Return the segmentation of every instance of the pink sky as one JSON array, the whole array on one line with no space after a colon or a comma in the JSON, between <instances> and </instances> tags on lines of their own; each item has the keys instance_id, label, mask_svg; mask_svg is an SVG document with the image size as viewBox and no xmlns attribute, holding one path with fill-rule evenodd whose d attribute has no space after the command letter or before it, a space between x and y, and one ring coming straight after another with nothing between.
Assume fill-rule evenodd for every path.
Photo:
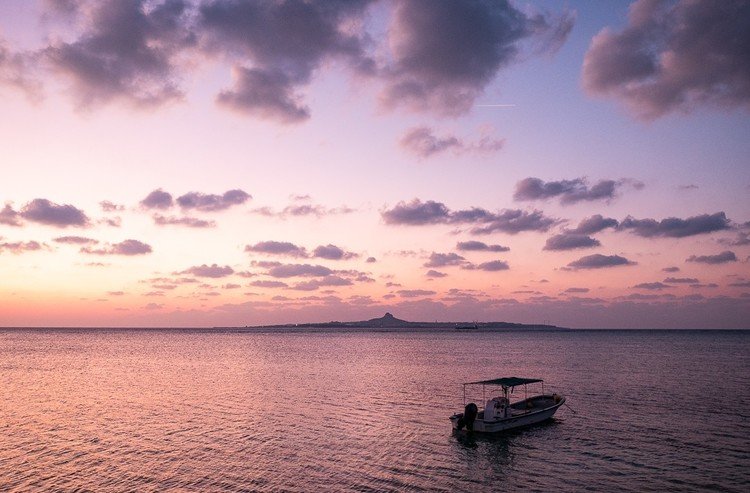
<instances>
[{"instance_id":1,"label":"pink sky","mask_svg":"<svg viewBox=\"0 0 750 493\"><path fill-rule=\"evenodd\" d=\"M0 326L228 326L374 318L387 311L409 320L541 322L573 327L654 328L747 328L750 317L750 93L747 11L739 2L645 2L596 3L375 1L350 2L122 1L11 1L0 4L0 93L3 184L0 188Z\"/></svg>"}]
</instances>

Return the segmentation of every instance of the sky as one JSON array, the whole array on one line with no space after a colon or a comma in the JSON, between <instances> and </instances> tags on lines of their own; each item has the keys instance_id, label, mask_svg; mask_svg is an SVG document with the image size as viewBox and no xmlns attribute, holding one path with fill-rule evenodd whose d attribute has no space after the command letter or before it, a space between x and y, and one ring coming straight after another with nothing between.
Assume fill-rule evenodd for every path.
<instances>
[{"instance_id":1,"label":"sky","mask_svg":"<svg viewBox=\"0 0 750 493\"><path fill-rule=\"evenodd\" d=\"M749 328L750 296L750 3L743 1L528 2L401 0L306 1L172 0L11 0L0 3L0 256L0 326L201 327L362 320L388 313L412 321L505 321L585 328Z\"/></svg>"}]
</instances>

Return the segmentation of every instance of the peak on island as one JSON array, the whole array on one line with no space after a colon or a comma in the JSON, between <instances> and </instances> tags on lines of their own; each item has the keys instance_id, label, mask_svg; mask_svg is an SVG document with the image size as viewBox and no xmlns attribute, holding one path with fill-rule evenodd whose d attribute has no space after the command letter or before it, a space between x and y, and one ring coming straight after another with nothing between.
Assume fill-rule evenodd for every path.
<instances>
[{"instance_id":1,"label":"peak on island","mask_svg":"<svg viewBox=\"0 0 750 493\"><path fill-rule=\"evenodd\" d=\"M381 317L361 321L345 322L335 321L316 323L288 324L278 325L253 326L257 328L279 328L286 327L309 328L395 328L418 329L464 329L468 328L475 329L526 329L549 330L565 330L565 328L546 324L526 324L506 322L415 322L400 319L388 312Z\"/></svg>"}]
</instances>

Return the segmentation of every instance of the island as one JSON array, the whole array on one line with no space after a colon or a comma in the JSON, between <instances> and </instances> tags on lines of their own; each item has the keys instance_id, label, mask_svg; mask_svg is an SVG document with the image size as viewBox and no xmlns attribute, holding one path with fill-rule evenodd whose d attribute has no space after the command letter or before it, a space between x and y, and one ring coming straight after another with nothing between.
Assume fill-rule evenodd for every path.
<instances>
[{"instance_id":1,"label":"island","mask_svg":"<svg viewBox=\"0 0 750 493\"><path fill-rule=\"evenodd\" d=\"M381 317L360 321L345 322L335 321L315 323L288 324L276 325L247 326L247 328L282 328L286 327L305 328L392 328L415 329L447 329L468 330L491 329L521 329L544 330L568 330L567 328L546 324L527 324L507 322L423 322L408 321L396 318L390 312Z\"/></svg>"}]
</instances>

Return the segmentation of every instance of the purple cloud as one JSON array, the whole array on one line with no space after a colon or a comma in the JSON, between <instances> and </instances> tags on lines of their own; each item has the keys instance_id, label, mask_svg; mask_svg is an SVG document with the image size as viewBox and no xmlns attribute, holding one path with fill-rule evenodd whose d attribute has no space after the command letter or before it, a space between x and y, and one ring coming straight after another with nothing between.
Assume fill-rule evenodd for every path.
<instances>
[{"instance_id":1,"label":"purple cloud","mask_svg":"<svg viewBox=\"0 0 750 493\"><path fill-rule=\"evenodd\" d=\"M699 256L693 255L686 259L687 262L702 263L715 265L720 264L731 262L735 262L738 260L734 252L730 251L724 251L720 253L715 255L707 255Z\"/></svg>"},{"instance_id":2,"label":"purple cloud","mask_svg":"<svg viewBox=\"0 0 750 493\"><path fill-rule=\"evenodd\" d=\"M12 208L10 204L5 204L4 208L0 212L0 224L9 226L13 226L18 227L22 225L19 219L20 215Z\"/></svg>"},{"instance_id":3,"label":"purple cloud","mask_svg":"<svg viewBox=\"0 0 750 493\"><path fill-rule=\"evenodd\" d=\"M107 200L99 202L100 208L101 206L102 211L107 212L116 212L125 211L125 205L116 204L110 201Z\"/></svg>"},{"instance_id":4,"label":"purple cloud","mask_svg":"<svg viewBox=\"0 0 750 493\"><path fill-rule=\"evenodd\" d=\"M331 260L336 260L349 259L354 258L359 256L355 253L351 252L347 252L340 248L331 244L323 246L323 245L318 246L314 251L312 256L317 258L321 258Z\"/></svg>"},{"instance_id":5,"label":"purple cloud","mask_svg":"<svg viewBox=\"0 0 750 493\"><path fill-rule=\"evenodd\" d=\"M429 258L428 262L424 263L424 267L440 267L456 265L461 265L466 263L466 259L458 254L452 253L440 253L432 252Z\"/></svg>"},{"instance_id":6,"label":"purple cloud","mask_svg":"<svg viewBox=\"0 0 750 493\"><path fill-rule=\"evenodd\" d=\"M283 255L295 257L307 257L307 253L306 249L289 242L269 241L264 241L251 245L247 245L244 250L248 252L277 255Z\"/></svg>"},{"instance_id":7,"label":"purple cloud","mask_svg":"<svg viewBox=\"0 0 750 493\"><path fill-rule=\"evenodd\" d=\"M172 207L174 202L171 194L168 193L159 188L148 194L140 203L141 206L147 209L157 209L164 210Z\"/></svg>"},{"instance_id":8,"label":"purple cloud","mask_svg":"<svg viewBox=\"0 0 750 493\"><path fill-rule=\"evenodd\" d=\"M619 225L618 221L612 218L606 218L599 214L596 214L582 220L577 227L568 231L571 233L575 233L585 235L589 235L597 233L608 228L615 228Z\"/></svg>"},{"instance_id":9,"label":"purple cloud","mask_svg":"<svg viewBox=\"0 0 750 493\"><path fill-rule=\"evenodd\" d=\"M254 281L250 283L252 286L264 288L284 288L289 286L285 282L268 280L257 280L259 281Z\"/></svg>"},{"instance_id":10,"label":"purple cloud","mask_svg":"<svg viewBox=\"0 0 750 493\"><path fill-rule=\"evenodd\" d=\"M558 223L558 220L545 216L540 210L526 211L518 209L505 209L493 216L492 220L488 222L486 226L476 227L470 231L474 234L488 234L496 232L501 232L509 234L515 234L526 231L547 232L549 228Z\"/></svg>"},{"instance_id":11,"label":"purple cloud","mask_svg":"<svg viewBox=\"0 0 750 493\"><path fill-rule=\"evenodd\" d=\"M425 296L429 296L437 294L436 292L431 290L415 289L408 290L398 290L397 292L401 297L408 298L421 297Z\"/></svg>"},{"instance_id":12,"label":"purple cloud","mask_svg":"<svg viewBox=\"0 0 750 493\"><path fill-rule=\"evenodd\" d=\"M176 202L182 209L194 209L203 212L212 212L224 210L232 206L243 204L252 197L242 190L236 189L227 191L222 195L208 194L204 194L200 192L190 192L177 198Z\"/></svg>"},{"instance_id":13,"label":"purple cloud","mask_svg":"<svg viewBox=\"0 0 750 493\"><path fill-rule=\"evenodd\" d=\"M37 251L42 249L43 245L36 241L28 241L10 242L0 241L0 253L8 251L14 254L19 254L24 252L33 251Z\"/></svg>"},{"instance_id":14,"label":"purple cloud","mask_svg":"<svg viewBox=\"0 0 750 493\"><path fill-rule=\"evenodd\" d=\"M603 268L626 265L635 265L635 263L622 256L612 255L592 254L594 255L585 256L568 264L568 268L575 270L580 269L594 269Z\"/></svg>"},{"instance_id":15,"label":"purple cloud","mask_svg":"<svg viewBox=\"0 0 750 493\"><path fill-rule=\"evenodd\" d=\"M300 277L323 277L333 274L332 270L324 266L307 264L282 264L272 267L268 270L267 275L277 278Z\"/></svg>"},{"instance_id":16,"label":"purple cloud","mask_svg":"<svg viewBox=\"0 0 750 493\"><path fill-rule=\"evenodd\" d=\"M137 240L129 239L118 243L109 244L102 248L96 249L89 247L83 247L79 250L82 253L100 255L119 255L130 256L146 254L153 252L151 246Z\"/></svg>"},{"instance_id":17,"label":"purple cloud","mask_svg":"<svg viewBox=\"0 0 750 493\"><path fill-rule=\"evenodd\" d=\"M441 278L446 277L449 275L448 274L432 269L431 269L426 272L425 276L429 278Z\"/></svg>"},{"instance_id":18,"label":"purple cloud","mask_svg":"<svg viewBox=\"0 0 750 493\"><path fill-rule=\"evenodd\" d=\"M508 247L497 244L489 245L480 241L469 240L471 241L458 242L456 248L461 251L480 251L501 252L505 252L511 249Z\"/></svg>"},{"instance_id":19,"label":"purple cloud","mask_svg":"<svg viewBox=\"0 0 750 493\"><path fill-rule=\"evenodd\" d=\"M353 285L353 281L334 275L328 275L320 278L298 283L290 288L294 290L305 291L311 291L319 289L321 287L325 287L346 286Z\"/></svg>"},{"instance_id":20,"label":"purple cloud","mask_svg":"<svg viewBox=\"0 0 750 493\"><path fill-rule=\"evenodd\" d=\"M83 227L89 225L89 219L83 211L69 204L59 205L52 202L46 199L34 199L22 208L19 215L26 220L60 228L64 228L70 226L76 226Z\"/></svg>"},{"instance_id":21,"label":"purple cloud","mask_svg":"<svg viewBox=\"0 0 750 493\"><path fill-rule=\"evenodd\" d=\"M621 102L640 119L653 120L671 112L689 113L699 106L707 105L728 109L750 107L750 59L747 55L747 47L750 40L748 25L750 13L743 1L721 2L721 8L712 0L682 0L675 2L657 2L649 0L640 0L630 5L628 25L620 32L605 27L594 37L584 58L583 71L583 85L588 94L613 98Z\"/></svg>"},{"instance_id":22,"label":"purple cloud","mask_svg":"<svg viewBox=\"0 0 750 493\"><path fill-rule=\"evenodd\" d=\"M575 15L565 12L557 20L541 14L528 14L507 2L466 1L462 2L436 2L429 0L396 1L393 21L389 29L390 63L384 70L385 88L381 100L387 107L404 106L417 111L425 111L441 115L456 116L468 112L475 100L501 69L517 60L524 41L537 42L543 51L554 52L563 43L573 26Z\"/></svg>"},{"instance_id":23,"label":"purple cloud","mask_svg":"<svg viewBox=\"0 0 750 493\"><path fill-rule=\"evenodd\" d=\"M643 188L643 183L625 179L617 181L611 180L601 180L590 187L586 178L578 178L571 180L565 180L545 182L538 178L530 177L517 182L513 198L517 201L545 200L559 197L561 204L572 204L584 201L609 200L616 198L618 189L626 184L630 184L636 188Z\"/></svg>"},{"instance_id":24,"label":"purple cloud","mask_svg":"<svg viewBox=\"0 0 750 493\"><path fill-rule=\"evenodd\" d=\"M72 84L72 90L79 106L85 107L114 100L122 100L136 107L152 107L183 98L177 83L176 59L182 49L194 43L194 35L184 28L187 14L187 3L180 0L167 1L154 5L141 0L132 1L108 0L90 4L86 15L81 15L79 20L85 27L79 37L71 42L57 41L43 51L47 62L58 74L67 78Z\"/></svg>"},{"instance_id":25,"label":"purple cloud","mask_svg":"<svg viewBox=\"0 0 750 493\"><path fill-rule=\"evenodd\" d=\"M451 150L455 153L472 152L488 153L500 150L504 144L504 139L498 139L485 136L474 142L467 142L454 136L449 136L439 137L435 135L433 129L426 127L414 127L406 131L399 142L401 148L422 158L427 158Z\"/></svg>"},{"instance_id":26,"label":"purple cloud","mask_svg":"<svg viewBox=\"0 0 750 493\"><path fill-rule=\"evenodd\" d=\"M220 266L215 263L211 265L203 264L199 266L193 266L178 274L190 274L196 277L216 278L220 278L228 276L234 273L234 269L229 266Z\"/></svg>"},{"instance_id":27,"label":"purple cloud","mask_svg":"<svg viewBox=\"0 0 750 493\"><path fill-rule=\"evenodd\" d=\"M377 261L378 260L374 257L369 257L366 259L366 263L376 263Z\"/></svg>"},{"instance_id":28,"label":"purple cloud","mask_svg":"<svg viewBox=\"0 0 750 493\"><path fill-rule=\"evenodd\" d=\"M662 269L660 269L664 272L670 273L679 272L680 270L680 268L675 266L670 266L672 267L666 267Z\"/></svg>"},{"instance_id":29,"label":"purple cloud","mask_svg":"<svg viewBox=\"0 0 750 493\"><path fill-rule=\"evenodd\" d=\"M472 265L474 264L463 266L462 268L470 270L480 270L492 272L498 271L509 270L509 266L507 262L499 260L495 260L477 264L479 265Z\"/></svg>"},{"instance_id":30,"label":"purple cloud","mask_svg":"<svg viewBox=\"0 0 750 493\"><path fill-rule=\"evenodd\" d=\"M589 288L571 287L572 288L568 288L563 292L570 293L587 293L591 290Z\"/></svg>"},{"instance_id":31,"label":"purple cloud","mask_svg":"<svg viewBox=\"0 0 750 493\"><path fill-rule=\"evenodd\" d=\"M450 216L450 211L444 204L430 200L423 202L418 199L413 199L410 203L400 202L390 210L385 210L381 214L386 224L411 225L419 225L445 223Z\"/></svg>"},{"instance_id":32,"label":"purple cloud","mask_svg":"<svg viewBox=\"0 0 750 493\"><path fill-rule=\"evenodd\" d=\"M717 231L731 229L730 222L723 211L713 214L705 214L682 219L674 217L666 218L660 221L652 219L636 219L629 216L621 222L618 228L620 230L630 230L636 235L649 238L652 237L671 237L678 238L709 233Z\"/></svg>"},{"instance_id":33,"label":"purple cloud","mask_svg":"<svg viewBox=\"0 0 750 493\"><path fill-rule=\"evenodd\" d=\"M662 290L672 288L674 287L669 285L661 282L648 282L646 283L641 283L634 286L632 288L651 290Z\"/></svg>"},{"instance_id":34,"label":"purple cloud","mask_svg":"<svg viewBox=\"0 0 750 493\"><path fill-rule=\"evenodd\" d=\"M684 278L666 277L663 282L673 284L695 284L699 283L699 280L695 278Z\"/></svg>"},{"instance_id":35,"label":"purple cloud","mask_svg":"<svg viewBox=\"0 0 750 493\"><path fill-rule=\"evenodd\" d=\"M71 244L85 244L89 245L94 244L99 244L98 240L86 237L76 236L64 236L58 237L52 240L58 243Z\"/></svg>"},{"instance_id":36,"label":"purple cloud","mask_svg":"<svg viewBox=\"0 0 750 493\"><path fill-rule=\"evenodd\" d=\"M192 228L212 228L216 226L215 221L211 221L190 217L185 217L165 216L158 214L153 215L154 224L161 226L173 225L184 226Z\"/></svg>"},{"instance_id":37,"label":"purple cloud","mask_svg":"<svg viewBox=\"0 0 750 493\"><path fill-rule=\"evenodd\" d=\"M584 234L579 234L565 232L548 238L544 247L542 248L545 250L557 251L596 247L602 245L599 241Z\"/></svg>"}]
</instances>

